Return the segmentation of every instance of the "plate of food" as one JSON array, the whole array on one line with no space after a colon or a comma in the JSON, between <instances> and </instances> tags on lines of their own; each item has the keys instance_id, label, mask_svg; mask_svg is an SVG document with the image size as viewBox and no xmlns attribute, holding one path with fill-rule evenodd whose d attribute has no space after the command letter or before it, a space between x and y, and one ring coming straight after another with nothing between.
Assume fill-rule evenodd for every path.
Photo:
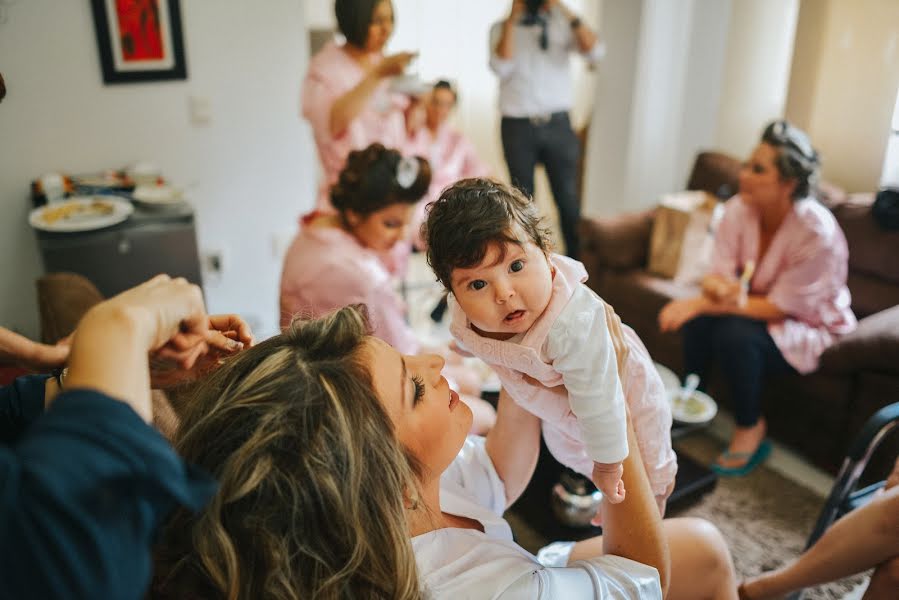
<instances>
[{"instance_id":1,"label":"plate of food","mask_svg":"<svg viewBox=\"0 0 899 600\"><path fill-rule=\"evenodd\" d=\"M705 423L713 419L717 413L717 405L712 398L703 392L695 390L688 394L684 394L682 390L679 388L675 390L669 390L668 395L674 420L683 423Z\"/></svg>"},{"instance_id":2,"label":"plate of food","mask_svg":"<svg viewBox=\"0 0 899 600\"><path fill-rule=\"evenodd\" d=\"M29 224L36 229L51 232L76 232L93 230L111 226L121 222L128 218L134 210L132 205L127 199L108 195L70 197L64 201L42 206L32 211L29 216Z\"/></svg>"},{"instance_id":3,"label":"plate of food","mask_svg":"<svg viewBox=\"0 0 899 600\"><path fill-rule=\"evenodd\" d=\"M167 206L176 204L180 204L183 200L183 196L181 190L167 185L139 185L134 190L131 195L133 199L141 204L152 206Z\"/></svg>"},{"instance_id":4,"label":"plate of food","mask_svg":"<svg viewBox=\"0 0 899 600\"><path fill-rule=\"evenodd\" d=\"M672 370L655 361L654 365L661 378L665 388L669 393L673 390L677 390L681 387L679 378Z\"/></svg>"}]
</instances>

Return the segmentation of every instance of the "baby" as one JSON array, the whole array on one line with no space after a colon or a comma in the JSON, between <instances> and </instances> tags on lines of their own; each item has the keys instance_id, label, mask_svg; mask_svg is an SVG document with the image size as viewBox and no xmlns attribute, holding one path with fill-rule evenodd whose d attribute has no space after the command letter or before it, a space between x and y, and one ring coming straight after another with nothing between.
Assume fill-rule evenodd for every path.
<instances>
[{"instance_id":1,"label":"baby","mask_svg":"<svg viewBox=\"0 0 899 600\"><path fill-rule=\"evenodd\" d=\"M611 503L623 501L622 462L627 456L626 401L643 460L661 512L672 490L677 466L670 440L671 413L664 387L643 344L630 328L623 327L629 354L620 379L602 300L583 283L588 277L582 263L550 252L547 231L543 229L534 204L518 190L488 179L464 179L444 190L438 200L430 205L425 230L428 263L450 294L451 332L461 350L479 357L495 369L509 397L541 419L546 445L558 461L592 479Z\"/></svg>"}]
</instances>

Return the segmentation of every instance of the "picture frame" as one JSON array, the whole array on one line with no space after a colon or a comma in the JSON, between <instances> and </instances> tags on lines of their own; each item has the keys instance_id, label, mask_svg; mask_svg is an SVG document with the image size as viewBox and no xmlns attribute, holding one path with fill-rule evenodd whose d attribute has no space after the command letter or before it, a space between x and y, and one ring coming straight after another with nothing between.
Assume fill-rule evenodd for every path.
<instances>
[{"instance_id":1,"label":"picture frame","mask_svg":"<svg viewBox=\"0 0 899 600\"><path fill-rule=\"evenodd\" d=\"M179 4L179 0L91 0L91 4L104 83L112 84L174 80L186 80L187 74Z\"/></svg>"}]
</instances>

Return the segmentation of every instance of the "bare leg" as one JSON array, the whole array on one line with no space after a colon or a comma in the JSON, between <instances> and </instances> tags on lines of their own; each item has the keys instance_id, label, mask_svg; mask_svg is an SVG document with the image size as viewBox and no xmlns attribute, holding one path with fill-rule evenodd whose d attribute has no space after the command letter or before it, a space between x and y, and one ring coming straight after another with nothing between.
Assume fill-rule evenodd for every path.
<instances>
[{"instance_id":1,"label":"bare leg","mask_svg":"<svg viewBox=\"0 0 899 600\"><path fill-rule=\"evenodd\" d=\"M670 550L671 562L671 576L667 599L672 600L728 600L737 598L735 574L730 554L722 535L712 524L702 519L688 518L665 519L662 523ZM602 553L602 536L576 543L568 562L596 556Z\"/></svg>"},{"instance_id":2,"label":"bare leg","mask_svg":"<svg viewBox=\"0 0 899 600\"><path fill-rule=\"evenodd\" d=\"M899 557L899 487L893 487L870 503L846 515L829 528L815 545L789 565L747 580L741 586L742 597L753 600L778 597L791 591L831 581L860 572L878 565L884 570L871 580L873 589L869 588L870 598L888 597L876 595L880 586L896 575L897 567L893 564ZM896 597L894 586L890 597Z\"/></svg>"}]
</instances>

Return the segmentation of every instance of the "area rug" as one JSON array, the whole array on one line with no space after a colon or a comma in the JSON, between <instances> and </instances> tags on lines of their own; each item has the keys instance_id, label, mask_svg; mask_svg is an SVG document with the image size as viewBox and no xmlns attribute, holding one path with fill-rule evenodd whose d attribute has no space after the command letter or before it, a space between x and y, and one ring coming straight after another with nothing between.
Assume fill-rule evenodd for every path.
<instances>
[{"instance_id":1,"label":"area rug","mask_svg":"<svg viewBox=\"0 0 899 600\"><path fill-rule=\"evenodd\" d=\"M715 490L693 505L680 510L673 509L668 516L702 517L714 523L721 531L728 542L739 578L770 570L782 565L801 553L825 499L821 496L763 465L744 478L720 478ZM709 435L694 435L678 442L678 450L705 464L711 463L721 450L720 443ZM857 576L807 590L803 598L835 600L844 598L855 588L867 580L867 576Z\"/></svg>"},{"instance_id":2,"label":"area rug","mask_svg":"<svg viewBox=\"0 0 899 600\"><path fill-rule=\"evenodd\" d=\"M778 567L801 553L824 501L821 496L763 465L748 476L741 478L721 478L713 491L691 505L683 507L673 506L667 516L686 517L699 517L709 520L719 528L729 544L739 579ZM678 450L705 464L709 464L720 451L720 442L708 435L695 434L677 442ZM838 600L845 598L861 584L867 580L867 576L856 576L830 584L806 590L804 599ZM512 513L506 513L518 542L532 553L550 541L542 538Z\"/></svg>"}]
</instances>

